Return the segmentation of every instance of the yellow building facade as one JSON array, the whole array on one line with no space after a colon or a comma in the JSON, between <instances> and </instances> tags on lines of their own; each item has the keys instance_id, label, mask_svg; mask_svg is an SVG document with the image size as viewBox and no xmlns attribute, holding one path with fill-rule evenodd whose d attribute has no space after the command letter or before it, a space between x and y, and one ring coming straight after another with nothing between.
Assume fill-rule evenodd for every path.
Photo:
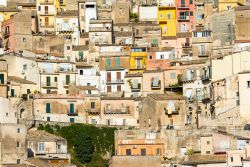
<instances>
[{"instance_id":1,"label":"yellow building facade","mask_svg":"<svg viewBox=\"0 0 250 167\"><path fill-rule=\"evenodd\" d=\"M19 12L21 12L17 9L13 9L5 8L0 8L0 21L2 21L9 20L11 16Z\"/></svg>"},{"instance_id":2,"label":"yellow building facade","mask_svg":"<svg viewBox=\"0 0 250 167\"><path fill-rule=\"evenodd\" d=\"M175 7L165 6L159 6L158 9L158 23L161 28L162 32L162 36L176 36L176 26L177 22L176 17L176 9Z\"/></svg>"},{"instance_id":3,"label":"yellow building facade","mask_svg":"<svg viewBox=\"0 0 250 167\"><path fill-rule=\"evenodd\" d=\"M131 74L137 73L141 73L145 71L147 69L148 65L148 51L147 53L146 48L133 48L131 49L130 58L130 68L129 70Z\"/></svg>"},{"instance_id":4,"label":"yellow building facade","mask_svg":"<svg viewBox=\"0 0 250 167\"><path fill-rule=\"evenodd\" d=\"M223 11L228 10L235 7L244 5L245 4L245 0L219 0L219 6L218 4L219 10L219 11Z\"/></svg>"},{"instance_id":5,"label":"yellow building facade","mask_svg":"<svg viewBox=\"0 0 250 167\"><path fill-rule=\"evenodd\" d=\"M55 3L55 4L57 11L61 11L61 10L65 11L66 9L66 0L56 0Z\"/></svg>"}]
</instances>

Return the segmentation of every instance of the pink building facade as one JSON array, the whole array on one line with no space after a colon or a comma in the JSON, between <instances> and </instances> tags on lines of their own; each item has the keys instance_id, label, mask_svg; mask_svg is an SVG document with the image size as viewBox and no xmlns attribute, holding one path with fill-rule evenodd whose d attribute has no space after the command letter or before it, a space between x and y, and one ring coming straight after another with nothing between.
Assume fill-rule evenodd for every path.
<instances>
[{"instance_id":1,"label":"pink building facade","mask_svg":"<svg viewBox=\"0 0 250 167\"><path fill-rule=\"evenodd\" d=\"M170 65L170 59L174 59L175 55L175 49L173 48L171 48L167 50L166 51L165 48L162 50L150 50L149 52L148 65L148 69L146 70L154 70L161 69L166 70L164 69L169 69Z\"/></svg>"},{"instance_id":2,"label":"pink building facade","mask_svg":"<svg viewBox=\"0 0 250 167\"><path fill-rule=\"evenodd\" d=\"M176 16L178 21L177 28L177 32L191 32L194 27L193 28L194 20L194 0L177 0Z\"/></svg>"},{"instance_id":3,"label":"pink building facade","mask_svg":"<svg viewBox=\"0 0 250 167\"><path fill-rule=\"evenodd\" d=\"M15 31L14 28L15 28L14 25L14 19L13 15L10 19L3 22L2 22L1 26L2 32L2 40L5 52L6 51L13 51L15 50L15 46L14 31Z\"/></svg>"}]
</instances>

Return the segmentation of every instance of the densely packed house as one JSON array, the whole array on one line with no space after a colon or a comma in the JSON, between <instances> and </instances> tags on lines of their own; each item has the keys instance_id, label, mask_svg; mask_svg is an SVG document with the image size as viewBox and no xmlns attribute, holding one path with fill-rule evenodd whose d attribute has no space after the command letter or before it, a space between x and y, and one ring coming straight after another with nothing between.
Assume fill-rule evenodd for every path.
<instances>
[{"instance_id":1,"label":"densely packed house","mask_svg":"<svg viewBox=\"0 0 250 167\"><path fill-rule=\"evenodd\" d=\"M60 123L66 125L77 123L91 124L97 126L110 126L119 128L115 135L115 155L110 162L110 166L117 167L145 164L143 166L153 166L176 167L213 167L240 166L249 167L250 159L249 133L250 107L249 97L250 91L250 22L249 18L250 8L244 0L130 0L18 0L0 0L0 117L0 166L26 163L28 153L32 152L37 158L47 158L49 163L56 163L56 157L51 157L50 152L46 152L47 147L60 148L54 151L65 165L72 165L67 150L67 143L64 139L39 131L27 130L39 124L53 124ZM29 136L28 143L25 136Z\"/></svg>"}]
</instances>

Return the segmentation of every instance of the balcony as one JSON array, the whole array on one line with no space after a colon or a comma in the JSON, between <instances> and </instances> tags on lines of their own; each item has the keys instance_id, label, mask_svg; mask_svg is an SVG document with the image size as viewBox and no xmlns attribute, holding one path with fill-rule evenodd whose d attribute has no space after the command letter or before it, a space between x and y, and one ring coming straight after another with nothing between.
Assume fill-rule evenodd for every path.
<instances>
[{"instance_id":1,"label":"balcony","mask_svg":"<svg viewBox=\"0 0 250 167\"><path fill-rule=\"evenodd\" d=\"M122 114L126 115L124 114L130 114L130 112L129 107L124 107L120 109L110 109L106 107L104 109L104 114L107 115L119 114L124 115Z\"/></svg>"},{"instance_id":2,"label":"balcony","mask_svg":"<svg viewBox=\"0 0 250 167\"><path fill-rule=\"evenodd\" d=\"M70 109L67 110L67 115L70 116L78 116L78 109L75 109L74 112L70 112Z\"/></svg>"},{"instance_id":3,"label":"balcony","mask_svg":"<svg viewBox=\"0 0 250 167\"><path fill-rule=\"evenodd\" d=\"M40 5L54 5L54 0L40 0Z\"/></svg>"},{"instance_id":4,"label":"balcony","mask_svg":"<svg viewBox=\"0 0 250 167\"><path fill-rule=\"evenodd\" d=\"M47 24L49 25L44 24L46 25L40 24L40 28L54 28L54 25L52 24Z\"/></svg>"},{"instance_id":5,"label":"balcony","mask_svg":"<svg viewBox=\"0 0 250 167\"><path fill-rule=\"evenodd\" d=\"M159 80L156 84L153 80L151 83L151 89L161 89L161 81Z\"/></svg>"},{"instance_id":6,"label":"balcony","mask_svg":"<svg viewBox=\"0 0 250 167\"><path fill-rule=\"evenodd\" d=\"M134 92L140 92L141 88L141 83L136 84L138 85L131 85L131 91Z\"/></svg>"},{"instance_id":7,"label":"balcony","mask_svg":"<svg viewBox=\"0 0 250 167\"><path fill-rule=\"evenodd\" d=\"M52 74L56 73L56 70L43 68L41 70L40 68L40 73L43 74Z\"/></svg>"},{"instance_id":8,"label":"balcony","mask_svg":"<svg viewBox=\"0 0 250 167\"><path fill-rule=\"evenodd\" d=\"M202 102L205 103L205 104L210 102L210 96L207 94L205 94L202 98Z\"/></svg>"},{"instance_id":9,"label":"balcony","mask_svg":"<svg viewBox=\"0 0 250 167\"><path fill-rule=\"evenodd\" d=\"M10 31L5 31L4 34L4 38L8 38L10 35Z\"/></svg>"},{"instance_id":10,"label":"balcony","mask_svg":"<svg viewBox=\"0 0 250 167\"><path fill-rule=\"evenodd\" d=\"M100 115L100 110L98 109L87 109L86 112L90 115Z\"/></svg>"},{"instance_id":11,"label":"balcony","mask_svg":"<svg viewBox=\"0 0 250 167\"><path fill-rule=\"evenodd\" d=\"M170 110L166 107L164 107L164 111L165 115L179 114L179 112L180 108L178 108L174 111Z\"/></svg>"},{"instance_id":12,"label":"balcony","mask_svg":"<svg viewBox=\"0 0 250 167\"><path fill-rule=\"evenodd\" d=\"M171 8L175 8L175 4L173 3L169 3L159 2L159 9Z\"/></svg>"},{"instance_id":13,"label":"balcony","mask_svg":"<svg viewBox=\"0 0 250 167\"><path fill-rule=\"evenodd\" d=\"M124 80L120 79L116 79L118 80L108 80L107 79L106 84L123 84L124 82Z\"/></svg>"},{"instance_id":14,"label":"balcony","mask_svg":"<svg viewBox=\"0 0 250 167\"><path fill-rule=\"evenodd\" d=\"M189 43L182 43L182 48L191 48L191 44Z\"/></svg>"},{"instance_id":15,"label":"balcony","mask_svg":"<svg viewBox=\"0 0 250 167\"><path fill-rule=\"evenodd\" d=\"M203 75L202 74L201 79L203 83L208 82L211 80L209 76L205 75Z\"/></svg>"},{"instance_id":16,"label":"balcony","mask_svg":"<svg viewBox=\"0 0 250 167\"><path fill-rule=\"evenodd\" d=\"M181 82L192 82L196 80L196 77L195 76L191 76L187 77L188 76L183 76L181 80L183 81Z\"/></svg>"},{"instance_id":17,"label":"balcony","mask_svg":"<svg viewBox=\"0 0 250 167\"><path fill-rule=\"evenodd\" d=\"M58 84L57 82L42 82L41 84L42 88L57 88Z\"/></svg>"},{"instance_id":18,"label":"balcony","mask_svg":"<svg viewBox=\"0 0 250 167\"><path fill-rule=\"evenodd\" d=\"M59 73L75 73L76 71L72 68L58 68L57 71Z\"/></svg>"},{"instance_id":19,"label":"balcony","mask_svg":"<svg viewBox=\"0 0 250 167\"><path fill-rule=\"evenodd\" d=\"M186 9L189 9L189 6L185 4L178 4L177 7L179 9L184 9L182 10Z\"/></svg>"},{"instance_id":20,"label":"balcony","mask_svg":"<svg viewBox=\"0 0 250 167\"><path fill-rule=\"evenodd\" d=\"M179 16L178 19L180 21L187 21L191 18L188 16Z\"/></svg>"},{"instance_id":21,"label":"balcony","mask_svg":"<svg viewBox=\"0 0 250 167\"><path fill-rule=\"evenodd\" d=\"M63 85L64 87L68 87L70 85L75 85L76 84L75 81L63 81Z\"/></svg>"}]
</instances>

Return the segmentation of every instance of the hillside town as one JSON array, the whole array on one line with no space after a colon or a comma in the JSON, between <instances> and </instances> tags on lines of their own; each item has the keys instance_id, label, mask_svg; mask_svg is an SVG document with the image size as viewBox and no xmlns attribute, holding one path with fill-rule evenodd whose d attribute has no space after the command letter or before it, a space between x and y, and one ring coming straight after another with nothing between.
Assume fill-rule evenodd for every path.
<instances>
[{"instance_id":1,"label":"hillside town","mask_svg":"<svg viewBox=\"0 0 250 167\"><path fill-rule=\"evenodd\" d=\"M0 165L4 167L104 167L108 166L113 167L250 167L250 2L243 0L49 0L0 0Z\"/></svg>"}]
</instances>

